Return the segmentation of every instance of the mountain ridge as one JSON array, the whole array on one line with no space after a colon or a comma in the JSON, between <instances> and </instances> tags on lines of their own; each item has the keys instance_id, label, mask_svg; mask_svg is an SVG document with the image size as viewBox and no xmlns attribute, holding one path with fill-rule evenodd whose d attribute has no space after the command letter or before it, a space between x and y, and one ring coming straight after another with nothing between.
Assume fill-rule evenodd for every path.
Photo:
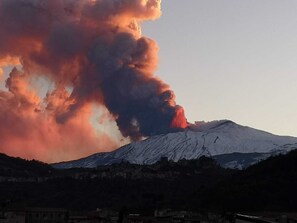
<instances>
[{"instance_id":1,"label":"mountain ridge","mask_svg":"<svg viewBox=\"0 0 297 223\"><path fill-rule=\"evenodd\" d=\"M128 162L136 164L151 164L156 162L166 156L169 160L177 161L181 159L196 159L202 156L207 156L212 157L225 154L241 153L246 154L252 153L267 154L258 156L251 164L275 154L284 153L297 148L297 138L289 136L280 136L267 132L244 126L239 125L232 121L228 120L219 120L221 121L203 122L198 122L189 125L189 128L184 131L153 136L141 141L131 143L111 152L97 153L84 158L68 162L64 162L52 164L53 167L62 169L65 168L84 167L91 168L98 166L122 162ZM240 165L236 162L233 166L244 168L249 165ZM225 167L232 167L232 165L227 163Z\"/></svg>"}]
</instances>

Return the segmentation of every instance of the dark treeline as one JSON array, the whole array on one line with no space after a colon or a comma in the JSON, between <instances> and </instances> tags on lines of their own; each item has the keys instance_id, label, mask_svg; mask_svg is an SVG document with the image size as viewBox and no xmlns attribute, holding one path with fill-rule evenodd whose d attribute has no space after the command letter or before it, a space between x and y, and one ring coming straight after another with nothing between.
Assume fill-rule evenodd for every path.
<instances>
[{"instance_id":1,"label":"dark treeline","mask_svg":"<svg viewBox=\"0 0 297 223\"><path fill-rule=\"evenodd\" d=\"M120 209L124 207L130 210L141 211L151 211L157 208L168 208L193 210L238 211L292 211L297 209L297 151L293 151L285 155L278 155L241 171L224 169L220 167L210 158L203 157L198 160L182 161L176 163L165 161L161 161L153 165L147 166L135 165L124 163L106 167L100 167L93 169L54 170L50 166L45 175L44 171L39 177L46 175L46 180L27 182L0 182L0 201L3 207L54 207L85 210L90 210L98 208L109 208Z\"/></svg>"}]
</instances>

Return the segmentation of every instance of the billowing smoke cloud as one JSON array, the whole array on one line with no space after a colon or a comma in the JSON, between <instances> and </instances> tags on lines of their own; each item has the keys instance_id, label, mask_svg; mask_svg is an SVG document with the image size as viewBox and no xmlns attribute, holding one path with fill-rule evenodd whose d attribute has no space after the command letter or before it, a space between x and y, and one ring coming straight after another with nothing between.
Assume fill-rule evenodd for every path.
<instances>
[{"instance_id":1,"label":"billowing smoke cloud","mask_svg":"<svg viewBox=\"0 0 297 223\"><path fill-rule=\"evenodd\" d=\"M187 127L187 124L182 107L176 105L174 93L170 90L169 86L153 75L157 65L157 54L158 48L153 40L141 36L140 23L145 20L158 18L161 13L159 0L6 0L0 0L0 66L21 64L21 70L13 69L6 81L7 91L0 91L0 131L1 143L0 150L16 155L45 160L69 159L75 156L81 156L95 151L103 147L116 147L116 142L103 133L98 134L89 121L92 114L92 104L104 105L117 125L122 135L133 140L146 136L172 131ZM41 98L30 82L33 76L43 75L55 84L53 89L46 94L45 98Z\"/></svg>"}]
</instances>

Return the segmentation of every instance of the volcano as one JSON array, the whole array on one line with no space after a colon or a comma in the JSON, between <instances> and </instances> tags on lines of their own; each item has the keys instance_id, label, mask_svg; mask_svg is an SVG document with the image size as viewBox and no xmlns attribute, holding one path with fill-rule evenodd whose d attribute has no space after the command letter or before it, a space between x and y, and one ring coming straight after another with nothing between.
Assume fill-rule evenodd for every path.
<instances>
[{"instance_id":1,"label":"volcano","mask_svg":"<svg viewBox=\"0 0 297 223\"><path fill-rule=\"evenodd\" d=\"M71 168L82 167L91 168L102 165L109 165L121 162L127 162L137 164L152 164L157 162L163 157L175 162L182 159L196 159L202 156L214 157L222 166L234 168L243 168L267 158L272 155L281 153L285 153L292 150L297 149L297 138L288 136L280 136L245 126L239 125L229 120L219 120L221 121L203 122L197 122L194 124L190 124L188 128L183 131L153 136L141 141L134 142L124 146L112 152L102 153L98 153L78 160L53 164L54 168Z\"/></svg>"}]
</instances>

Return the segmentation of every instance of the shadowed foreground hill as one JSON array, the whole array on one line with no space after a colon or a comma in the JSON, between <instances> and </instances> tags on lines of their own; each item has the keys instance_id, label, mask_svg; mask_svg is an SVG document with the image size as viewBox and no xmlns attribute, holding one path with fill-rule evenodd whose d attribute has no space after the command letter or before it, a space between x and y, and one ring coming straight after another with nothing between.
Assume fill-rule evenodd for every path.
<instances>
[{"instance_id":1,"label":"shadowed foreground hill","mask_svg":"<svg viewBox=\"0 0 297 223\"><path fill-rule=\"evenodd\" d=\"M297 209L297 149L285 155L279 155L268 159L235 174L227 181L222 182L215 186L214 188L207 191L208 197L204 198L206 203L215 208L219 208L223 206L227 209L250 210L282 210L293 211Z\"/></svg>"},{"instance_id":2,"label":"shadowed foreground hill","mask_svg":"<svg viewBox=\"0 0 297 223\"><path fill-rule=\"evenodd\" d=\"M15 206L56 207L76 209L115 208L127 207L134 210L153 210L158 207L192 208L187 204L194 191L203 191L208 187L213 186L235 172L234 170L227 170L220 167L212 159L202 156L199 160L181 161L177 163L165 161L159 162L155 164L146 166L125 163L102 167L95 169L76 169L59 171L59 176L36 182L4 182L0 183L0 201L6 205Z\"/></svg>"},{"instance_id":3,"label":"shadowed foreground hill","mask_svg":"<svg viewBox=\"0 0 297 223\"><path fill-rule=\"evenodd\" d=\"M0 177L34 177L45 176L51 174L51 173L56 170L54 169L49 165L35 160L25 160L20 158L16 158L8 156L2 153L0 153Z\"/></svg>"},{"instance_id":4,"label":"shadowed foreground hill","mask_svg":"<svg viewBox=\"0 0 297 223\"><path fill-rule=\"evenodd\" d=\"M187 209L191 210L202 209L221 211L292 211L297 209L297 151L293 151L285 155L279 155L268 159L243 171L226 170L216 165L215 161L209 158L203 157L198 160L187 161L183 160L176 163L166 161L147 166L125 163L91 169L74 169L59 173L59 177L54 177L38 182L0 182L0 200L3 205L16 206L62 207L75 209L118 208L126 207L131 210L152 210L159 207L169 207L179 209Z\"/></svg>"}]
</instances>

